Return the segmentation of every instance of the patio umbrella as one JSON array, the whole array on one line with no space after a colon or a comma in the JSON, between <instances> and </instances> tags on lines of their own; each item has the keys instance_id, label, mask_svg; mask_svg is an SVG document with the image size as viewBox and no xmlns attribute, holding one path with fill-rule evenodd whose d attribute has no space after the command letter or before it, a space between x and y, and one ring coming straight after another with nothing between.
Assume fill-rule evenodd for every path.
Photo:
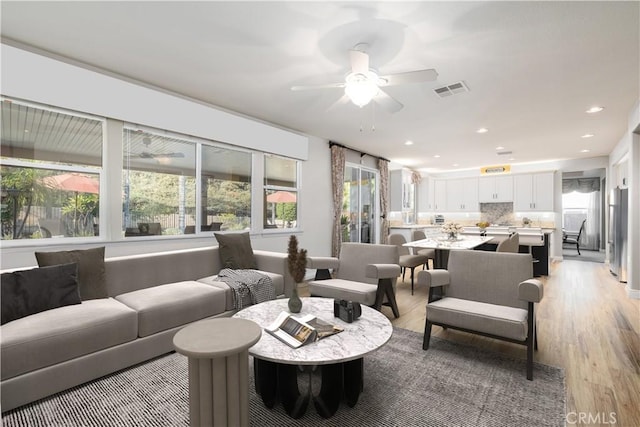
<instances>
[{"instance_id":1,"label":"patio umbrella","mask_svg":"<svg viewBox=\"0 0 640 427\"><path fill-rule=\"evenodd\" d=\"M49 188L64 191L71 191L75 193L74 226L74 233L77 226L76 222L77 218L78 193L84 193L99 194L99 181L92 177L77 173L63 173L65 174L56 175L43 178L42 183Z\"/></svg>"},{"instance_id":2,"label":"patio umbrella","mask_svg":"<svg viewBox=\"0 0 640 427\"><path fill-rule=\"evenodd\" d=\"M287 191L277 191L271 194L266 197L267 202L274 203L295 203L297 199L295 194Z\"/></svg>"}]
</instances>

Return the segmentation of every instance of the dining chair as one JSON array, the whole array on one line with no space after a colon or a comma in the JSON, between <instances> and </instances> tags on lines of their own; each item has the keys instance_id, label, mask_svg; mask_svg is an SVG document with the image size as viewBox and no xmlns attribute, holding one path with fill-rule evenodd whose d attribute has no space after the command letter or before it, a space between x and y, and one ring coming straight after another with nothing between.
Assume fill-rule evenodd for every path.
<instances>
[{"instance_id":1,"label":"dining chair","mask_svg":"<svg viewBox=\"0 0 640 427\"><path fill-rule=\"evenodd\" d=\"M499 243L496 249L496 252L502 252L519 253L519 235L517 232L511 234L508 238Z\"/></svg>"},{"instance_id":2,"label":"dining chair","mask_svg":"<svg viewBox=\"0 0 640 427\"><path fill-rule=\"evenodd\" d=\"M428 262L428 258L424 255L414 254L411 253L408 247L402 246L407 242L404 236L398 233L389 235L389 244L397 246L399 254L399 264L401 268L403 281L404 281L405 273L406 269L409 268L411 272L411 293L413 296L414 290L414 272L415 268Z\"/></svg>"},{"instance_id":3,"label":"dining chair","mask_svg":"<svg viewBox=\"0 0 640 427\"><path fill-rule=\"evenodd\" d=\"M435 249L417 249L419 250L413 249L414 253L420 255L424 255L429 259L433 260L435 269ZM413 241L426 239L426 235L423 230L413 230L411 236L411 240ZM428 260L424 265L425 269L429 269L429 265Z\"/></svg>"}]
</instances>

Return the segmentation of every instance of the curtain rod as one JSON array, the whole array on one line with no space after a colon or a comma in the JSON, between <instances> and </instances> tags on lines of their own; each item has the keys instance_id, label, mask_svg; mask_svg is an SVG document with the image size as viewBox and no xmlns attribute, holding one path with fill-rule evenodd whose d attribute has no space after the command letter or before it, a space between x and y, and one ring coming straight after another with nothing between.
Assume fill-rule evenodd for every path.
<instances>
[{"instance_id":1,"label":"curtain rod","mask_svg":"<svg viewBox=\"0 0 640 427\"><path fill-rule=\"evenodd\" d=\"M335 145L352 151L355 152L360 153L360 157L362 157L366 155L375 158L389 162L391 161L387 159L382 157L370 154L347 146L333 141L329 141L329 146L331 147Z\"/></svg>"}]
</instances>

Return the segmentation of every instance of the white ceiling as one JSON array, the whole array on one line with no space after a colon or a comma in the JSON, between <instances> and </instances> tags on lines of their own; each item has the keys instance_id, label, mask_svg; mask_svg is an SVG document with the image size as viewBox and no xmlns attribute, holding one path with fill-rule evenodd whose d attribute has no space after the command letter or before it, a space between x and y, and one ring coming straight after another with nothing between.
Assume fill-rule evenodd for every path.
<instances>
[{"instance_id":1,"label":"white ceiling","mask_svg":"<svg viewBox=\"0 0 640 427\"><path fill-rule=\"evenodd\" d=\"M178 2L1 2L1 31L4 42L15 41L294 130L334 141L415 169L439 171L503 164L608 155L625 133L629 113L640 96L640 2L628 2ZM349 69L348 50L363 42L368 43L372 67L384 75L434 67L440 75L436 82L387 87L386 91L405 106L395 115L370 105L362 109L348 103L326 110L344 93L338 88L293 93L290 86L341 82ZM434 95L433 88L463 80L471 91L442 99ZM599 114L585 114L586 109L597 104L606 108ZM498 146L514 153L510 156L495 155ZM490 129L486 134L475 133L480 126ZM409 139L414 145L403 145Z\"/></svg>"}]
</instances>

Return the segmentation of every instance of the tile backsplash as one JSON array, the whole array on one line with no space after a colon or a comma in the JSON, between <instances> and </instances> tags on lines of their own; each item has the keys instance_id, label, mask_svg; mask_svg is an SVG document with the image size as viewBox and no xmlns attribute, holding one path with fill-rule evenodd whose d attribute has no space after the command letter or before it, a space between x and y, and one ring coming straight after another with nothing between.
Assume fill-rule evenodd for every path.
<instances>
[{"instance_id":1,"label":"tile backsplash","mask_svg":"<svg viewBox=\"0 0 640 427\"><path fill-rule=\"evenodd\" d=\"M514 225L515 221L513 207L513 202L505 202L503 203L480 203L480 214L481 212L480 220L488 222L491 224L502 225Z\"/></svg>"}]
</instances>

